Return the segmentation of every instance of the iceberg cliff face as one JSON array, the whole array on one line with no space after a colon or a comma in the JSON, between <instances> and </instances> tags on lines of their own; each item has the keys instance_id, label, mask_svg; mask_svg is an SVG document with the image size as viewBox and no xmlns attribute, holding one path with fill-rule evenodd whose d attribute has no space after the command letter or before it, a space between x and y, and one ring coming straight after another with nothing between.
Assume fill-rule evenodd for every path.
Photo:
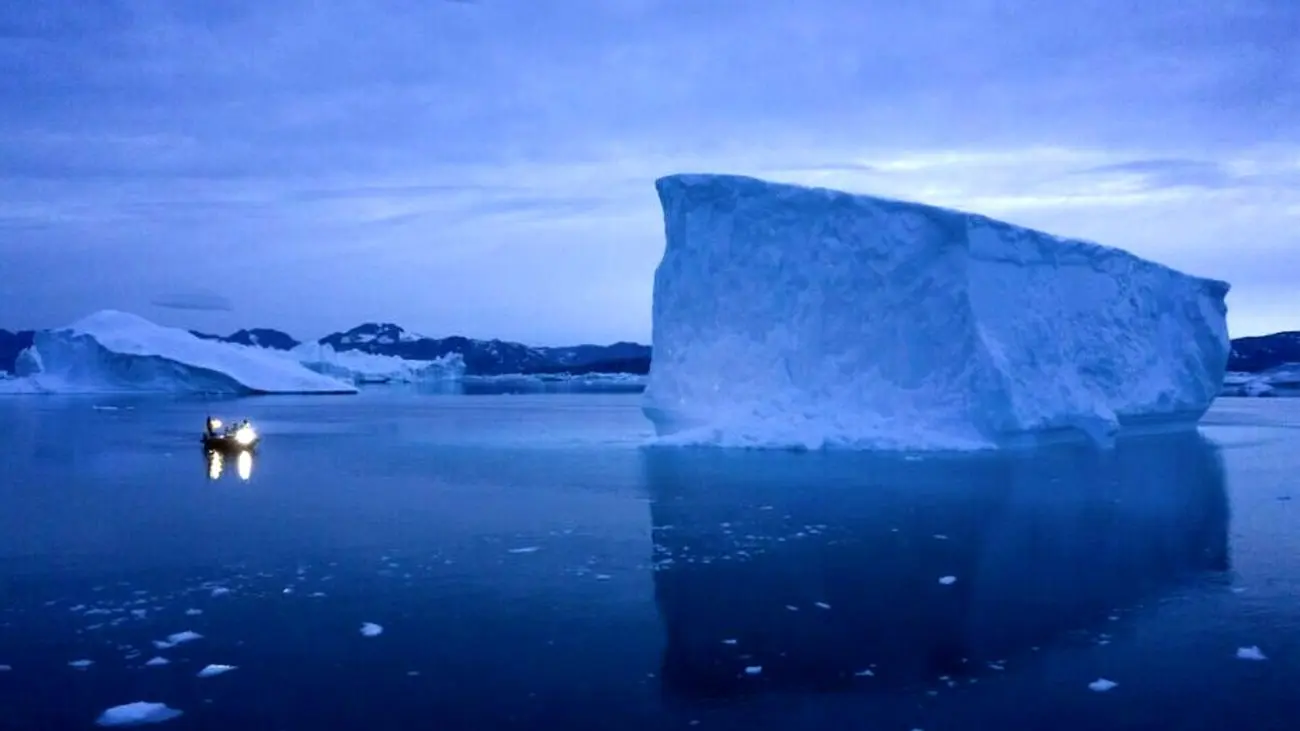
<instances>
[{"instance_id":1,"label":"iceberg cliff face","mask_svg":"<svg viewBox=\"0 0 1300 731\"><path fill-rule=\"evenodd\" d=\"M144 392L186 393L191 392L234 394L263 393L356 393L356 387L314 372L295 361L263 349L201 339L184 330L163 327L134 315L113 311L100 311L64 329L37 332L30 350L20 359L24 364L25 387L6 389L16 391L62 393Z\"/></svg>"},{"instance_id":2,"label":"iceberg cliff face","mask_svg":"<svg viewBox=\"0 0 1300 731\"><path fill-rule=\"evenodd\" d=\"M738 446L957 449L997 447L1026 440L1087 435L1105 442L1122 426L1154 422L1195 424L1219 392L1229 351L1224 282L1192 277L1123 251L1048 235L979 216L922 205L722 175L674 175L655 182L664 211L667 244L654 284L653 359L643 409L664 441Z\"/></svg>"}]
</instances>

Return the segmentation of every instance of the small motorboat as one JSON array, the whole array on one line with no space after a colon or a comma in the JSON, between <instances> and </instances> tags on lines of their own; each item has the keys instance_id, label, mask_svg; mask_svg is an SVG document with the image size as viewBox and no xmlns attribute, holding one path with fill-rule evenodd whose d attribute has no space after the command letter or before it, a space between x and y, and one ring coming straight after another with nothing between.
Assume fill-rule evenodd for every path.
<instances>
[{"instance_id":1,"label":"small motorboat","mask_svg":"<svg viewBox=\"0 0 1300 731\"><path fill-rule=\"evenodd\" d=\"M220 420L209 417L202 438L202 443L207 450L225 453L252 452L260 442L260 436L247 419L223 428L223 424Z\"/></svg>"}]
</instances>

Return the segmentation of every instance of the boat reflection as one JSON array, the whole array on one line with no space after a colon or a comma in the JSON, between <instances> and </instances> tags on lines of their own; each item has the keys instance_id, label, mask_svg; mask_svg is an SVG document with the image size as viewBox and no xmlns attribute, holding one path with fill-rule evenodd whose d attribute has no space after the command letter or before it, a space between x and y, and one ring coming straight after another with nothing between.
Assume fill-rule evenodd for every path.
<instances>
[{"instance_id":1,"label":"boat reflection","mask_svg":"<svg viewBox=\"0 0 1300 731\"><path fill-rule=\"evenodd\" d=\"M218 450L205 449L208 479L214 481L220 479L225 471L227 462L233 457ZM247 481L251 478L254 461L254 456L251 451L241 450L233 456L236 474L241 481Z\"/></svg>"},{"instance_id":2,"label":"boat reflection","mask_svg":"<svg viewBox=\"0 0 1300 731\"><path fill-rule=\"evenodd\" d=\"M1228 508L1221 459L1215 447L1195 432L1127 439L1106 453L1083 445L1065 445L1016 454L930 458L858 453L787 453L651 448L643 456L652 503L656 598L666 638L661 675L666 698L686 701L774 691L889 691L907 687L931 687L1000 670L1004 663L1082 630L1095 640L1137 605L1228 567Z\"/></svg>"}]
</instances>

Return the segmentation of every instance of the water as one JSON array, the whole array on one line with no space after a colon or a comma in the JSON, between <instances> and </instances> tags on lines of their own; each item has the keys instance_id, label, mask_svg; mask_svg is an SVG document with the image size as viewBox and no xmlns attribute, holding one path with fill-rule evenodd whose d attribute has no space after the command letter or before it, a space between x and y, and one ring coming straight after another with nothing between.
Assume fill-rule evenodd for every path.
<instances>
[{"instance_id":1,"label":"water","mask_svg":"<svg viewBox=\"0 0 1300 731\"><path fill-rule=\"evenodd\" d=\"M633 394L442 396L376 391L353 398L268 398L211 404L170 400L14 398L0 401L0 665L0 729L88 729L106 708L135 701L163 702L185 714L158 727L175 729L1124 729L1295 729L1300 722L1300 482L1300 400L1223 400L1196 433L1126 441L1110 454L1067 446L1016 457L923 459L852 454L737 453L640 449L649 432ZM222 464L219 476L198 449L197 432L208 409L225 418L250 417L266 437L252 465ZM159 650L152 642L188 629L203 638ZM211 662L238 667L214 678L196 677ZM1237 648L1259 646L1266 661L1237 660ZM1118 684L1106 693L1088 689L1103 677ZM379 636L362 636L367 621L383 626Z\"/></svg>"}]
</instances>

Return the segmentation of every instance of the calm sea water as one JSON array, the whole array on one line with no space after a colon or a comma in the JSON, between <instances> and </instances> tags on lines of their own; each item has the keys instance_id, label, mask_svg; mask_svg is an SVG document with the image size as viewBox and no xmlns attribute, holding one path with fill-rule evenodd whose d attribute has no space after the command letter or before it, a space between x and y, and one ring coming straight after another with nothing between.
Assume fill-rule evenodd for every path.
<instances>
[{"instance_id":1,"label":"calm sea water","mask_svg":"<svg viewBox=\"0 0 1300 731\"><path fill-rule=\"evenodd\" d=\"M1019 456L932 459L856 454L737 453L640 448L650 432L633 395L434 396L378 391L356 397L252 399L214 403L152 399L4 398L0 411L0 666L0 729L86 729L111 705L159 701L184 713L157 728L188 729L1099 729L1300 729L1300 400L1226 400L1215 406L1200 433L1125 441L1112 453L1068 446ZM229 418L249 416L266 436L261 454L250 464L209 464L195 440L206 412ZM161 649L153 643L186 630L203 637ZM196 677L208 663L237 666L217 677ZM1246 647L1258 647L1264 660L1238 659ZM382 634L364 637L362 623L380 624ZM1117 684L1103 693L1089 688L1100 678Z\"/></svg>"}]
</instances>

